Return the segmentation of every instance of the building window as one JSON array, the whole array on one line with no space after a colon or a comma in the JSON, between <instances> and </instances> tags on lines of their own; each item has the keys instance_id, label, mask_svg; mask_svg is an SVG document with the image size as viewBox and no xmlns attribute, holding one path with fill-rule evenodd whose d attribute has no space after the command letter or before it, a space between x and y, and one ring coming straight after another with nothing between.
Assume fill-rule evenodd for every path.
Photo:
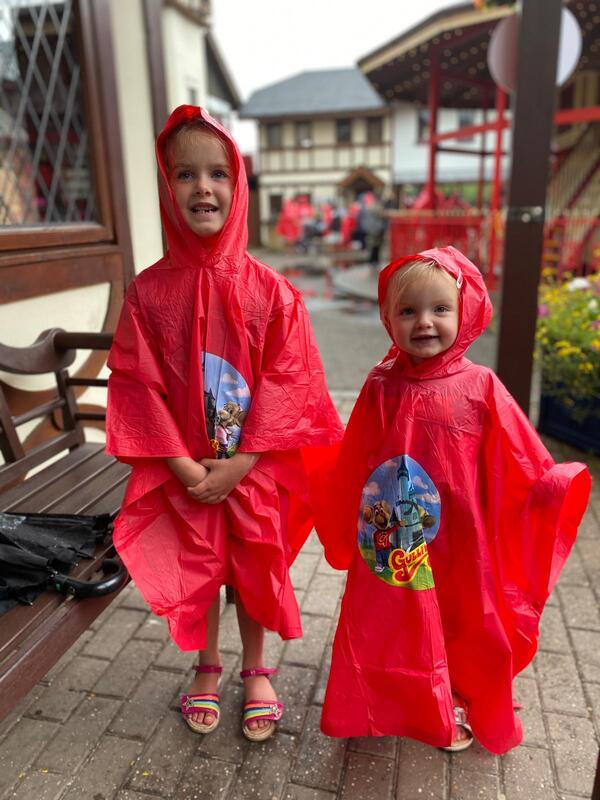
<instances>
[{"instance_id":1,"label":"building window","mask_svg":"<svg viewBox=\"0 0 600 800\"><path fill-rule=\"evenodd\" d=\"M312 126L310 122L306 121L303 121L295 123L295 138L297 147L308 148L312 146Z\"/></svg>"},{"instance_id":2,"label":"building window","mask_svg":"<svg viewBox=\"0 0 600 800\"><path fill-rule=\"evenodd\" d=\"M468 127L475 125L475 114L473 110L458 110L458 126L459 130ZM467 137L461 137L460 140L462 142L468 142L473 141L474 137L475 136L471 135Z\"/></svg>"},{"instance_id":3,"label":"building window","mask_svg":"<svg viewBox=\"0 0 600 800\"><path fill-rule=\"evenodd\" d=\"M348 118L336 119L336 140L338 144L347 144L351 143L352 137L352 120Z\"/></svg>"},{"instance_id":4,"label":"building window","mask_svg":"<svg viewBox=\"0 0 600 800\"><path fill-rule=\"evenodd\" d=\"M430 135L429 116L429 110L425 108L422 108L417 110L417 143L423 143L428 141Z\"/></svg>"},{"instance_id":5,"label":"building window","mask_svg":"<svg viewBox=\"0 0 600 800\"><path fill-rule=\"evenodd\" d=\"M198 100L198 91L196 87L191 87L191 85L188 89L188 102L190 105L197 106L199 105Z\"/></svg>"},{"instance_id":6,"label":"building window","mask_svg":"<svg viewBox=\"0 0 600 800\"><path fill-rule=\"evenodd\" d=\"M283 204L283 194L269 194L269 217L271 221L275 221L279 216L281 212Z\"/></svg>"},{"instance_id":7,"label":"building window","mask_svg":"<svg viewBox=\"0 0 600 800\"><path fill-rule=\"evenodd\" d=\"M367 143L370 145L374 145L381 144L383 140L383 119L380 117L371 117L367 119Z\"/></svg>"},{"instance_id":8,"label":"building window","mask_svg":"<svg viewBox=\"0 0 600 800\"><path fill-rule=\"evenodd\" d=\"M35 3L26 3L10 0L0 5L0 226L54 225L97 221L99 217L90 155L89 134L86 121L78 42L72 2L56 3L45 0Z\"/></svg>"},{"instance_id":9,"label":"building window","mask_svg":"<svg viewBox=\"0 0 600 800\"><path fill-rule=\"evenodd\" d=\"M280 123L268 123L266 126L266 145L268 149L277 149L282 147L282 127Z\"/></svg>"}]
</instances>

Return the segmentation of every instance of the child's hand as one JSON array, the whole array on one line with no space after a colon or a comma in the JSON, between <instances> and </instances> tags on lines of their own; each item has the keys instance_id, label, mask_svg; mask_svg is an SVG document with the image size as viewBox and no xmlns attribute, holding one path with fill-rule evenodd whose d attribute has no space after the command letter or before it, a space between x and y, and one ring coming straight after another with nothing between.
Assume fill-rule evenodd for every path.
<instances>
[{"instance_id":1,"label":"child's hand","mask_svg":"<svg viewBox=\"0 0 600 800\"><path fill-rule=\"evenodd\" d=\"M168 466L185 487L190 487L195 486L207 477L208 473L208 468L188 457L175 457L166 459Z\"/></svg>"},{"instance_id":2,"label":"child's hand","mask_svg":"<svg viewBox=\"0 0 600 800\"><path fill-rule=\"evenodd\" d=\"M230 459L203 459L199 464L208 470L208 475L196 485L187 489L190 496L199 501L210 504L216 504L223 501L231 491L235 488L256 462L259 454L238 453Z\"/></svg>"}]
</instances>

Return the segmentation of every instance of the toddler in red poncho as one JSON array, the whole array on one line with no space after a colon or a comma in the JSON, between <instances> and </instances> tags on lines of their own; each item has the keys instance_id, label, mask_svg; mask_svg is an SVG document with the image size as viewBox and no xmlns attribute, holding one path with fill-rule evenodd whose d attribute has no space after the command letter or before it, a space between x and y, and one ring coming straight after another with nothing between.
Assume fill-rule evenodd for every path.
<instances>
[{"instance_id":1,"label":"toddler in red poncho","mask_svg":"<svg viewBox=\"0 0 600 800\"><path fill-rule=\"evenodd\" d=\"M173 639L182 650L199 649L196 679L180 703L185 719L194 732L210 733L219 723L219 589L224 583L234 587L243 649L241 666L246 695L242 731L252 741L270 737L282 710L263 663L263 628L275 630L285 639L302 636L300 618L288 569L311 526L308 480L328 446L341 438L342 428L326 389L322 367L302 298L285 279L247 254L247 181L241 156L230 134L200 108L182 105L172 113L157 143L161 213L168 244L166 256L140 274L129 288L111 352L106 450L133 467L114 533L115 544L139 589L154 612L167 618Z\"/></svg>"},{"instance_id":2,"label":"toddler in red poncho","mask_svg":"<svg viewBox=\"0 0 600 800\"><path fill-rule=\"evenodd\" d=\"M584 464L555 464L524 414L491 370L468 361L464 353L490 322L492 307L479 270L458 251L451 247L432 250L391 263L379 276L380 316L394 343L386 357L370 371L347 426L332 493L341 499L336 516L324 513L317 526L330 564L348 572L322 715L322 730L330 736L406 736L455 751L467 748L475 738L494 753L503 753L521 742L521 726L513 707L512 680L535 655L540 614L570 551L589 496L590 478Z\"/></svg>"}]
</instances>

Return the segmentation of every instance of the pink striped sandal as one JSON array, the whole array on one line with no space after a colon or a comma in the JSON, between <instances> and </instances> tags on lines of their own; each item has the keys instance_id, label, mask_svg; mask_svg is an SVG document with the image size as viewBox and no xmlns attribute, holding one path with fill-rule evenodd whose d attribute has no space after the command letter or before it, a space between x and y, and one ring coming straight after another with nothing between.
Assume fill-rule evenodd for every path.
<instances>
[{"instance_id":1,"label":"pink striped sandal","mask_svg":"<svg viewBox=\"0 0 600 800\"><path fill-rule=\"evenodd\" d=\"M195 733L207 734L215 730L219 723L220 715L220 701L219 694L209 693L203 693L201 694L182 694L180 700L180 707L186 723ZM198 673L222 673L222 667L215 665L196 665L192 668ZM208 724L197 722L191 719L190 716L199 713L210 713L216 715L212 723Z\"/></svg>"},{"instance_id":2,"label":"pink striped sandal","mask_svg":"<svg viewBox=\"0 0 600 800\"><path fill-rule=\"evenodd\" d=\"M268 701L250 700L245 702L243 709L242 722L242 732L247 739L254 742L266 741L275 731L277 722L281 719L284 707L282 703L275 701ZM265 675L269 676L277 673L277 669L271 668L255 668L242 670L239 675L243 679L250 677ZM269 720L269 725L255 729L249 728L247 724L250 720Z\"/></svg>"}]
</instances>

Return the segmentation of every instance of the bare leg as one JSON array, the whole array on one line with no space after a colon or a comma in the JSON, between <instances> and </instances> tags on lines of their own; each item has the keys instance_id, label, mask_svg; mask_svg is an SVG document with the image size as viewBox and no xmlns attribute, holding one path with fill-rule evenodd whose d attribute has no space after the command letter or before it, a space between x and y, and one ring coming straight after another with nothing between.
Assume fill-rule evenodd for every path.
<instances>
[{"instance_id":1,"label":"bare leg","mask_svg":"<svg viewBox=\"0 0 600 800\"><path fill-rule=\"evenodd\" d=\"M218 594L207 614L207 625L206 648L198 653L198 663L204 665L220 665L220 656L218 646L220 601ZM216 693L220 676L216 673L198 673L190 689L188 694ZM214 721L215 715L210 712L199 712L190 716L191 721L208 725Z\"/></svg>"},{"instance_id":2,"label":"bare leg","mask_svg":"<svg viewBox=\"0 0 600 800\"><path fill-rule=\"evenodd\" d=\"M242 669L264 667L263 658L264 630L259 624L248 615L236 591L236 606L238 622L243 649ZM244 679L245 696L246 700L277 701L277 695L267 676L255 676ZM252 720L247 723L249 729L255 730L271 724L269 720Z\"/></svg>"}]
</instances>

